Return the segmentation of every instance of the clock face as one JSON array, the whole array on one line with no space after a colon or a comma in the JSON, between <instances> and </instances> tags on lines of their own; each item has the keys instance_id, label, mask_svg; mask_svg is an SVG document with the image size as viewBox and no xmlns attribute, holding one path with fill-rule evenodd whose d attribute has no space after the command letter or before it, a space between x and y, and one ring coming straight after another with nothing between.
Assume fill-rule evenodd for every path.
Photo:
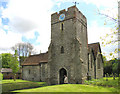
<instances>
[{"instance_id":1,"label":"clock face","mask_svg":"<svg viewBox=\"0 0 120 94\"><path fill-rule=\"evenodd\" d=\"M61 14L59 17L59 20L62 21L65 19L65 14Z\"/></svg>"}]
</instances>

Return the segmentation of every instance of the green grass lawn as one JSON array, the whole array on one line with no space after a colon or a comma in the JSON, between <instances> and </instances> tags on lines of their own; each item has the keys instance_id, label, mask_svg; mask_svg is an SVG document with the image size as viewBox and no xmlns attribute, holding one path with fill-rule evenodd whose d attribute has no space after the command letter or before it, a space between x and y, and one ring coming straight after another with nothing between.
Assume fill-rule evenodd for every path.
<instances>
[{"instance_id":1,"label":"green grass lawn","mask_svg":"<svg viewBox=\"0 0 120 94\"><path fill-rule=\"evenodd\" d=\"M6 92L10 92L8 91L17 92L114 92L118 91L118 78L116 78L116 80L111 79L113 78L108 78L108 81L106 81L106 78L102 78L104 79L94 79L90 81L85 81L85 84L66 84L58 85L46 86L46 83L44 82L36 82L32 81L20 80L17 79L16 81L12 80L3 80L2 83L2 88L3 90L1 91ZM25 89L28 88L30 89Z\"/></svg>"},{"instance_id":2,"label":"green grass lawn","mask_svg":"<svg viewBox=\"0 0 120 94\"><path fill-rule=\"evenodd\" d=\"M21 82L25 83L23 82L29 82L31 81L17 79L15 82L12 78L11 80L2 80L2 84L6 84L10 83L8 84L13 83L23 83Z\"/></svg>"},{"instance_id":3,"label":"green grass lawn","mask_svg":"<svg viewBox=\"0 0 120 94\"><path fill-rule=\"evenodd\" d=\"M98 86L89 85L77 84L64 84L60 85L56 85L43 87L31 89L27 89L14 91L12 92L114 92L117 90L115 88L111 88Z\"/></svg>"},{"instance_id":4,"label":"green grass lawn","mask_svg":"<svg viewBox=\"0 0 120 94\"><path fill-rule=\"evenodd\" d=\"M12 80L2 80L2 92L8 92L14 90L28 88L32 88L42 86L46 85L45 84L45 82L35 82L23 80L17 79L16 81Z\"/></svg>"}]
</instances>

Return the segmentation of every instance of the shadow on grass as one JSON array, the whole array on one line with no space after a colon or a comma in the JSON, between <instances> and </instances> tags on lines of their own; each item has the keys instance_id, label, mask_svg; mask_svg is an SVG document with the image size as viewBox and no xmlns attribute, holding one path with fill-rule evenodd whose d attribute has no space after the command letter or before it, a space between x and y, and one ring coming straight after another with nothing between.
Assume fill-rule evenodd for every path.
<instances>
[{"instance_id":1,"label":"shadow on grass","mask_svg":"<svg viewBox=\"0 0 120 94\"><path fill-rule=\"evenodd\" d=\"M42 82L20 82L18 83L6 83L2 84L2 92L7 94L9 92L17 90L30 89L34 88L43 87L47 86L47 84Z\"/></svg>"}]
</instances>

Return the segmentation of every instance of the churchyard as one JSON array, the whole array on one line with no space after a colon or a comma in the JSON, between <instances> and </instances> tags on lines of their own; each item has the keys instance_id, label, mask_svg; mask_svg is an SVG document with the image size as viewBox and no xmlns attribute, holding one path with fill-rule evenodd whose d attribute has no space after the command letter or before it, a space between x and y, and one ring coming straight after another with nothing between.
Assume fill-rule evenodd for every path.
<instances>
[{"instance_id":1,"label":"churchyard","mask_svg":"<svg viewBox=\"0 0 120 94\"><path fill-rule=\"evenodd\" d=\"M115 80L114 81L113 77L105 78L105 77L101 79L93 79L89 81L85 81L85 84L67 84L53 85L49 86L44 82L37 82L33 81L19 80L17 79L16 81L12 80L3 80L2 83L2 91L5 92L12 92L16 93L17 92L19 94L19 93L28 92L30 93L31 91L31 93L36 92L114 92L116 94L116 92L120 92L119 91L120 86L118 85L119 79L117 76ZM107 79L109 80L106 80Z\"/></svg>"}]
</instances>

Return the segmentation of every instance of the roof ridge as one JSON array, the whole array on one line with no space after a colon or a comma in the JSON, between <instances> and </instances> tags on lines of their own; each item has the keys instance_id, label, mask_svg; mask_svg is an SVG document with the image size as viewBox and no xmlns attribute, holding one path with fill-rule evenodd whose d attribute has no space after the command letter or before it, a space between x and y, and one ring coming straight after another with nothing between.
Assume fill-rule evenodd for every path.
<instances>
[{"instance_id":1,"label":"roof ridge","mask_svg":"<svg viewBox=\"0 0 120 94\"><path fill-rule=\"evenodd\" d=\"M31 55L29 57L35 56L44 55L42 54L47 54L48 52L44 53L43 53Z\"/></svg>"},{"instance_id":2,"label":"roof ridge","mask_svg":"<svg viewBox=\"0 0 120 94\"><path fill-rule=\"evenodd\" d=\"M96 43L91 43L87 45L94 44L100 44L100 42L94 42Z\"/></svg>"}]
</instances>

